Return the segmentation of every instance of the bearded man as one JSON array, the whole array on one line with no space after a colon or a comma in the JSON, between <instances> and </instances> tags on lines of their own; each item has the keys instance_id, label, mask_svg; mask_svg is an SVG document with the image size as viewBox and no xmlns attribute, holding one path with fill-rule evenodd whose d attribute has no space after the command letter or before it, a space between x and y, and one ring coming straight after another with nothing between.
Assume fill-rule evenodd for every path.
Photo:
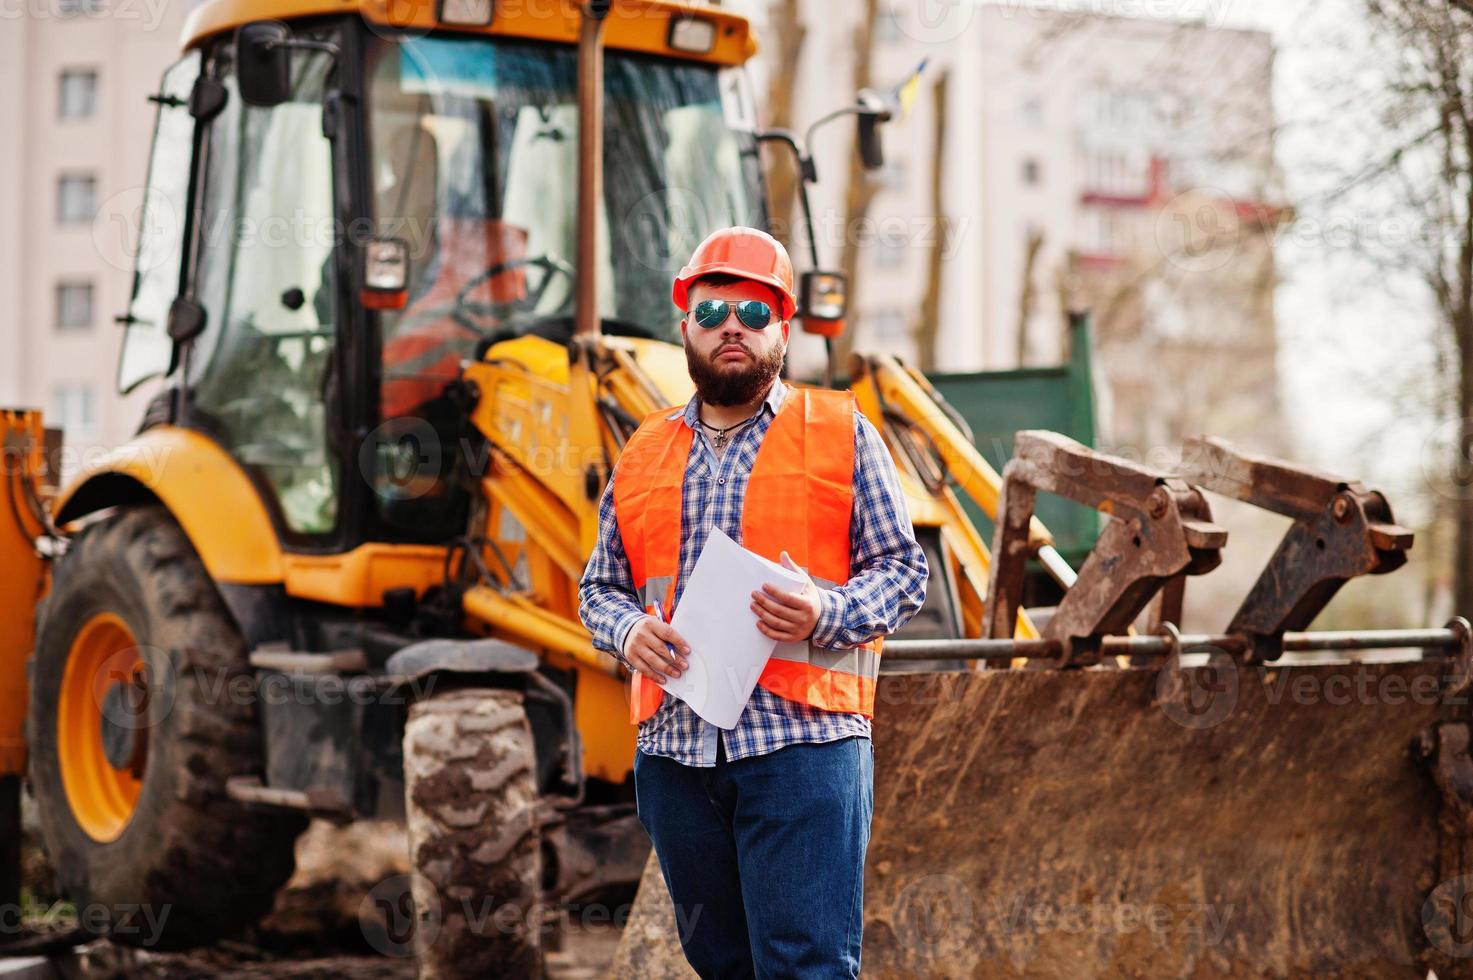
<instances>
[{"instance_id":1,"label":"bearded man","mask_svg":"<svg viewBox=\"0 0 1473 980\"><path fill-rule=\"evenodd\" d=\"M924 603L928 567L908 517L893 460L849 392L795 388L779 380L796 306L792 265L782 245L760 230L740 227L720 230L701 243L672 286L695 395L682 409L653 413L626 444L600 505L600 537L580 584L580 614L597 647L613 654L631 673L631 721L639 724L634 771L638 816L651 837L676 913L684 955L700 977L857 978L862 940L863 870L873 808L872 717L881 638L902 626ZM719 730L660 688L668 676L680 676L697 653L667 622L712 528L809 579L797 592L769 586L749 597L759 630L777 643L734 729Z\"/></svg>"}]
</instances>

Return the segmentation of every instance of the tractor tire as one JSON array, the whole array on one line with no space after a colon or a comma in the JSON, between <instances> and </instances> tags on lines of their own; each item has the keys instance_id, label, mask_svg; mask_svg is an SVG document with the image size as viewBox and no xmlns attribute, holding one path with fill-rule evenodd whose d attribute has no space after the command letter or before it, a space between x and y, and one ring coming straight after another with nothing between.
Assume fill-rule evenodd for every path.
<instances>
[{"instance_id":1,"label":"tractor tire","mask_svg":"<svg viewBox=\"0 0 1473 980\"><path fill-rule=\"evenodd\" d=\"M298 814L249 810L225 793L229 777L260 773L262 741L256 715L255 688L244 640L186 534L162 507L125 508L83 530L55 566L51 590L37 609L36 644L29 666L29 779L58 887L77 907L79 925L124 944L164 949L189 948L250 928L270 910L275 894L294 869L293 842L306 823Z\"/></svg>"},{"instance_id":2,"label":"tractor tire","mask_svg":"<svg viewBox=\"0 0 1473 980\"><path fill-rule=\"evenodd\" d=\"M520 692L495 689L458 689L424 698L410 706L404 734L404 764L408 833L418 934L416 942L422 978L542 977L542 863L533 737Z\"/></svg>"}]
</instances>

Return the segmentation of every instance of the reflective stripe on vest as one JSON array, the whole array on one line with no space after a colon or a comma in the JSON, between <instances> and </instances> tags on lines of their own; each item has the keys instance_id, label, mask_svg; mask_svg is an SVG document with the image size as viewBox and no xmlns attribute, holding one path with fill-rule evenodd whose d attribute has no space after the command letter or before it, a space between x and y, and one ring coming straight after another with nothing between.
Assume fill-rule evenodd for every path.
<instances>
[{"instance_id":1,"label":"reflective stripe on vest","mask_svg":"<svg viewBox=\"0 0 1473 980\"><path fill-rule=\"evenodd\" d=\"M823 588L845 583L849 577L854 455L854 401L852 393L790 387L757 452L744 497L740 544L776 562L784 549ZM671 614L679 569L683 481L695 432L666 408L647 417L627 443L618 460L614 489L615 513L634 582L645 610ZM878 639L854 649L827 649L804 643L778 643L757 684L789 700L826 710L872 714L881 643ZM652 716L664 697L661 687L636 673L631 681L630 718L635 724Z\"/></svg>"}]
</instances>

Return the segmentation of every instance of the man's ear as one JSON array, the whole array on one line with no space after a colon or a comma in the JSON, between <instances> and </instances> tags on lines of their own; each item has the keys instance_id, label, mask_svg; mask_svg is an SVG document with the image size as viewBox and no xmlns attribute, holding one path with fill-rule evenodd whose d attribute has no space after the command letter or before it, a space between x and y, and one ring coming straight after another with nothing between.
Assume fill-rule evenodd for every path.
<instances>
[{"instance_id":1,"label":"man's ear","mask_svg":"<svg viewBox=\"0 0 1473 980\"><path fill-rule=\"evenodd\" d=\"M789 340L790 330L790 320L784 319L782 322L781 333L785 348Z\"/></svg>"}]
</instances>

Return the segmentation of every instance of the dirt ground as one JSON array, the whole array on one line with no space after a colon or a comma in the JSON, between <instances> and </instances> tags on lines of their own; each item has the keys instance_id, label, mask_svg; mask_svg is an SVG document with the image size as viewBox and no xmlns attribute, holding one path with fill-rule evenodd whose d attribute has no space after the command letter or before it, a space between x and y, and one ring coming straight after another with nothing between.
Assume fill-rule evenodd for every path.
<instances>
[{"instance_id":1,"label":"dirt ground","mask_svg":"<svg viewBox=\"0 0 1473 980\"><path fill-rule=\"evenodd\" d=\"M407 980L416 976L413 958L357 955L288 956L241 943L225 943L192 953L162 954L132 950L99 940L52 959L57 974L67 980L113 980L117 978L145 978L149 980L187 980L208 977L230 980L324 980L349 976L357 980ZM613 925L589 926L570 920L564 936L564 949L546 954L546 980L593 980L607 976L621 932Z\"/></svg>"},{"instance_id":2,"label":"dirt ground","mask_svg":"<svg viewBox=\"0 0 1473 980\"><path fill-rule=\"evenodd\" d=\"M69 980L108 980L137 977L152 980L217 977L251 980L282 978L309 980L344 977L390 980L415 977L415 961L411 955L382 955L373 948L372 919L364 920L365 894L403 879L408 870L407 845L401 825L364 821L341 828L316 821L296 843L297 870L267 919L240 939L185 953L158 953L95 940L68 949L45 949L55 976ZM547 980L588 980L607 976L621 935L621 927L608 921L613 916L591 917L570 912L564 921L560 940L546 953ZM64 902L50 893L51 872L31 832L23 849L23 876L29 896L26 930L31 945L45 935L57 939L76 928ZM0 945L0 978L7 973L6 953L16 951Z\"/></svg>"}]
</instances>

